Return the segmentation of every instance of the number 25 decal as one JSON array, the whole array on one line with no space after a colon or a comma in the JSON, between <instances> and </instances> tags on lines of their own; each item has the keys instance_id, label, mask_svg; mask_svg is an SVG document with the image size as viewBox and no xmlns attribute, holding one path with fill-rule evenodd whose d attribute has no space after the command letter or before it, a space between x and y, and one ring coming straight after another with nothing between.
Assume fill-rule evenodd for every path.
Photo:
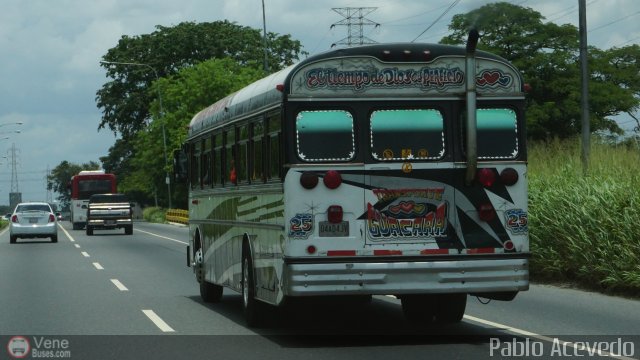
<instances>
[{"instance_id":1,"label":"number 25 decal","mask_svg":"<svg viewBox=\"0 0 640 360\"><path fill-rule=\"evenodd\" d=\"M526 212L521 209L512 209L505 212L506 222L506 228L514 234L526 234L528 231L528 217Z\"/></svg>"}]
</instances>

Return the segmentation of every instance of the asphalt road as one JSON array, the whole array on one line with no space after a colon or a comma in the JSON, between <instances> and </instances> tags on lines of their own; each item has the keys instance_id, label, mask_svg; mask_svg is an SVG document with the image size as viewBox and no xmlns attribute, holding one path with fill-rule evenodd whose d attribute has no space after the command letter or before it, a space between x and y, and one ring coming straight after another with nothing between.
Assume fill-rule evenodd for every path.
<instances>
[{"instance_id":1,"label":"asphalt road","mask_svg":"<svg viewBox=\"0 0 640 360\"><path fill-rule=\"evenodd\" d=\"M206 304L201 301L195 276L186 264L187 227L136 222L133 236L124 235L124 231L97 231L89 238L83 231L73 230L68 222L60 222L59 243L53 244L46 239L19 239L17 244L9 244L8 232L0 232L0 359L12 358L8 352L17 342L15 336L23 336L30 345L31 358L53 357L79 359L145 358L164 359L326 359L448 359L593 357L640 358L640 301L548 286L534 285L511 302L492 301L487 305L470 296L464 321L459 324L418 329L405 322L398 299L378 295L370 304L330 301L304 301L272 314L271 326L258 329L247 328L243 322L240 295L226 290L222 303Z\"/></svg>"}]
</instances>

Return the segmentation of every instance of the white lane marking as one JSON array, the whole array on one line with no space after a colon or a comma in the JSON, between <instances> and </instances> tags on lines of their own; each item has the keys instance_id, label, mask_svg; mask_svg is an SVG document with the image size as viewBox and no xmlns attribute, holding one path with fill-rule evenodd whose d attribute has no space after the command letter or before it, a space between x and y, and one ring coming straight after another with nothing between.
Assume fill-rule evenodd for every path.
<instances>
[{"instance_id":1,"label":"white lane marking","mask_svg":"<svg viewBox=\"0 0 640 360\"><path fill-rule=\"evenodd\" d=\"M571 347L578 351L588 351L582 344L578 344L571 342L549 337L513 327L468 315L464 315L465 319L505 330L506 331L526 336L553 343L557 343L564 347ZM596 352L599 356L603 356L626 360L635 360L635 359L616 354L613 354L605 351L597 350Z\"/></svg>"},{"instance_id":2,"label":"white lane marking","mask_svg":"<svg viewBox=\"0 0 640 360\"><path fill-rule=\"evenodd\" d=\"M62 230L69 239L71 242L75 242L75 240L69 233L62 225L58 224L59 228L62 229Z\"/></svg>"},{"instance_id":3,"label":"white lane marking","mask_svg":"<svg viewBox=\"0 0 640 360\"><path fill-rule=\"evenodd\" d=\"M121 291L129 291L128 288L123 285L119 280L115 279L110 279L113 284Z\"/></svg>"},{"instance_id":4,"label":"white lane marking","mask_svg":"<svg viewBox=\"0 0 640 360\"><path fill-rule=\"evenodd\" d=\"M99 270L104 270L104 269L101 265L100 263L96 262L93 263L93 264L96 269Z\"/></svg>"},{"instance_id":5,"label":"white lane marking","mask_svg":"<svg viewBox=\"0 0 640 360\"><path fill-rule=\"evenodd\" d=\"M90 257L90 255L86 252L85 253L84 251L80 253L85 257Z\"/></svg>"},{"instance_id":6,"label":"white lane marking","mask_svg":"<svg viewBox=\"0 0 640 360\"><path fill-rule=\"evenodd\" d=\"M172 328L165 322L152 310L142 310L142 311L159 329L164 332L174 332L176 331Z\"/></svg>"},{"instance_id":7,"label":"white lane marking","mask_svg":"<svg viewBox=\"0 0 640 360\"><path fill-rule=\"evenodd\" d=\"M187 244L189 243L185 242L171 238L159 235L149 232L138 229L135 230L149 235L150 235L161 238L179 243L186 245L189 245Z\"/></svg>"},{"instance_id":8,"label":"white lane marking","mask_svg":"<svg viewBox=\"0 0 640 360\"><path fill-rule=\"evenodd\" d=\"M80 248L80 245L79 244L75 244L74 245L76 248Z\"/></svg>"}]
</instances>

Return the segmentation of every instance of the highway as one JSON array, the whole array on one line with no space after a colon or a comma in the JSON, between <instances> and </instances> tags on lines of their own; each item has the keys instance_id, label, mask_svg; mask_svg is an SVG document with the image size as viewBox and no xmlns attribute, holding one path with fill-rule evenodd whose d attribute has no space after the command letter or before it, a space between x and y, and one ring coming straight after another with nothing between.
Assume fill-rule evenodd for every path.
<instances>
[{"instance_id":1,"label":"highway","mask_svg":"<svg viewBox=\"0 0 640 360\"><path fill-rule=\"evenodd\" d=\"M469 297L465 319L459 324L416 329L405 321L399 300L390 296L376 296L370 304L326 300L305 301L273 313L269 327L255 329L246 327L243 320L240 295L226 289L220 304L206 304L201 301L195 276L186 265L187 228L182 226L136 222L132 236L125 235L123 230L107 231L96 230L94 236L86 236L84 231L72 230L69 222L61 221L58 244L44 239L19 239L17 244L9 244L9 234L5 228L0 234L0 344L3 349L12 346L15 335L26 338L34 355L56 354L60 357L102 359L120 358L191 359L435 359L548 358L569 357L640 358L640 301L545 285L534 285L511 302L493 301L485 305L475 298ZM57 340L50 343L57 353L41 352L48 349L43 339ZM6 357L5 351L0 349L0 360Z\"/></svg>"}]
</instances>

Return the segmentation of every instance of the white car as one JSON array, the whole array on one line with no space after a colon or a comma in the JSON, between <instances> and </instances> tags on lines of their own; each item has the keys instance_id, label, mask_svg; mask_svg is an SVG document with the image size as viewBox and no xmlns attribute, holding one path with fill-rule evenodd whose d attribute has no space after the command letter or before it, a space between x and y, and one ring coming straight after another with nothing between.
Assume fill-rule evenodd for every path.
<instances>
[{"instance_id":1,"label":"white car","mask_svg":"<svg viewBox=\"0 0 640 360\"><path fill-rule=\"evenodd\" d=\"M17 238L43 238L50 237L52 242L56 243L58 238L58 229L56 217L50 205L45 202L26 202L17 205L10 219L10 243L16 243Z\"/></svg>"}]
</instances>

